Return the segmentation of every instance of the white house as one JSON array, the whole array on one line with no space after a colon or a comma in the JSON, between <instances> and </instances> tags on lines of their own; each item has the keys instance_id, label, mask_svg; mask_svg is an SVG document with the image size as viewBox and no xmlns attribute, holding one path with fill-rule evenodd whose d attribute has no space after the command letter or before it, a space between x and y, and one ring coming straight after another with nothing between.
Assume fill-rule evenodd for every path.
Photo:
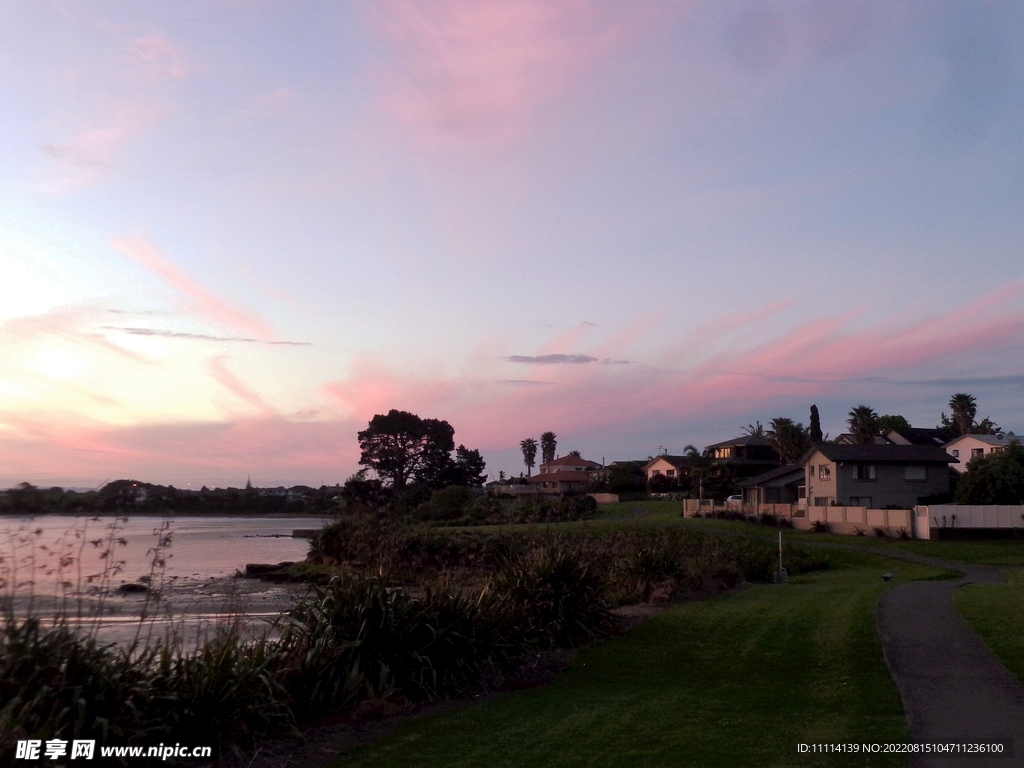
<instances>
[{"instance_id":1,"label":"white house","mask_svg":"<svg viewBox=\"0 0 1024 768\"><path fill-rule=\"evenodd\" d=\"M962 472L966 470L966 465L972 458L1002 451L1013 441L1019 441L1012 431L1005 434L988 435L984 434L969 434L963 435L947 443L944 447L947 452L955 458L959 460L959 464L952 465L957 471Z\"/></svg>"}]
</instances>

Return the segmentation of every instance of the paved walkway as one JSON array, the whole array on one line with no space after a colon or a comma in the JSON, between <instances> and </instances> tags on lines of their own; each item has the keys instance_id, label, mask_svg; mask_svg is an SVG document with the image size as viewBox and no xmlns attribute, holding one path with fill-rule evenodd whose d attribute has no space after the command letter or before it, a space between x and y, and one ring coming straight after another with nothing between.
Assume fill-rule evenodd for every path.
<instances>
[{"instance_id":1,"label":"paved walkway","mask_svg":"<svg viewBox=\"0 0 1024 768\"><path fill-rule=\"evenodd\" d=\"M879 603L877 619L886 662L900 692L910 728L916 742L935 743L954 741L982 742L1013 740L1013 757L992 758L970 757L917 757L911 761L912 768L982 768L988 766L1024 766L1024 687L992 654L957 611L951 598L955 588L974 583L1001 583L1005 580L995 568L948 561L885 549L877 553L965 573L963 580L909 582L885 593Z\"/></svg>"}]
</instances>

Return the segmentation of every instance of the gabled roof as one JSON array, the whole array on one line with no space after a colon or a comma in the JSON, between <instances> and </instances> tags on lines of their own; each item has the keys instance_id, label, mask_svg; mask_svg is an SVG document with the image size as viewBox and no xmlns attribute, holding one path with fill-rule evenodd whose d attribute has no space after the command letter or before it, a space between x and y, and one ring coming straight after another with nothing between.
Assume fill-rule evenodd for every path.
<instances>
[{"instance_id":1,"label":"gabled roof","mask_svg":"<svg viewBox=\"0 0 1024 768\"><path fill-rule=\"evenodd\" d=\"M663 460L678 469L687 468L692 466L693 461L691 457L687 456L677 456L664 454L655 457L649 461L645 463L642 469L646 470L652 466L660 460Z\"/></svg>"},{"instance_id":2,"label":"gabled roof","mask_svg":"<svg viewBox=\"0 0 1024 768\"><path fill-rule=\"evenodd\" d=\"M771 443L768 438L762 435L744 435L742 436L707 446L709 449L744 446L762 446L771 447Z\"/></svg>"},{"instance_id":3,"label":"gabled roof","mask_svg":"<svg viewBox=\"0 0 1024 768\"><path fill-rule=\"evenodd\" d=\"M738 484L742 487L758 487L771 484L780 485L784 485L795 480L803 478L805 473L804 466L800 464L786 464L743 481ZM787 478L788 475L793 475L793 478Z\"/></svg>"},{"instance_id":4,"label":"gabled roof","mask_svg":"<svg viewBox=\"0 0 1024 768\"><path fill-rule=\"evenodd\" d=\"M941 447L933 446L880 444L852 445L825 444L817 445L807 451L801 459L801 464L806 464L815 451L820 452L831 461L842 462L857 462L914 464L941 463L959 463Z\"/></svg>"},{"instance_id":5,"label":"gabled roof","mask_svg":"<svg viewBox=\"0 0 1024 768\"><path fill-rule=\"evenodd\" d=\"M1012 432L1008 432L1010 433L993 435L985 434L970 434L962 435L946 443L946 447L951 446L955 443L966 438L972 438L989 445L1000 446L1008 445L1012 442L1021 440Z\"/></svg>"}]
</instances>

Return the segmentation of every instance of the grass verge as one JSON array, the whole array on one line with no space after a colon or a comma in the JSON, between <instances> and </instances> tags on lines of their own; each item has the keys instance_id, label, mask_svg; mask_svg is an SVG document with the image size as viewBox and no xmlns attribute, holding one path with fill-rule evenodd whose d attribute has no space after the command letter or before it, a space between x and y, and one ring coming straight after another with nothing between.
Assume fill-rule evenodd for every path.
<instances>
[{"instance_id":1,"label":"grass verge","mask_svg":"<svg viewBox=\"0 0 1024 768\"><path fill-rule=\"evenodd\" d=\"M711 599L677 606L625 636L582 651L571 668L550 686L511 694L448 714L405 724L384 742L359 750L331 764L333 768L368 766L665 766L730 766L905 765L902 758L797 755L797 742L885 742L910 738L898 693L884 664L875 622L876 601L886 588L879 575L891 567L891 561L857 553L836 553L841 569L794 578L788 586L760 585ZM936 569L901 563L900 580L937 576Z\"/></svg>"},{"instance_id":2,"label":"grass verge","mask_svg":"<svg viewBox=\"0 0 1024 768\"><path fill-rule=\"evenodd\" d=\"M962 615L1001 661L1018 679L1024 682L1024 568L1003 568L1008 580L1006 584L971 584L956 590L953 595L954 603Z\"/></svg>"}]
</instances>

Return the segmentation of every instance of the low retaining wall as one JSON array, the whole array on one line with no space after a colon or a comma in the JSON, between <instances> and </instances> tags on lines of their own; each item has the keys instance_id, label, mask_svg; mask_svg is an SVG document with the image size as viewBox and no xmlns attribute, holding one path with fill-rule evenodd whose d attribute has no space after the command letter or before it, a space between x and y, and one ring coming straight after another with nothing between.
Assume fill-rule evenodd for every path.
<instances>
[{"instance_id":1,"label":"low retaining wall","mask_svg":"<svg viewBox=\"0 0 1024 768\"><path fill-rule=\"evenodd\" d=\"M684 516L691 517L698 512L703 515L713 515L719 512L737 512L755 516L767 513L789 520L796 530L811 530L816 522L826 522L833 533L854 535L861 531L871 535L874 528L884 529L888 535L894 536L905 530L909 535L919 538L929 538L928 525L919 526L913 510L899 509L877 509L847 506L805 507L795 504L764 504L756 506L708 501L691 500L683 501Z\"/></svg>"}]
</instances>

